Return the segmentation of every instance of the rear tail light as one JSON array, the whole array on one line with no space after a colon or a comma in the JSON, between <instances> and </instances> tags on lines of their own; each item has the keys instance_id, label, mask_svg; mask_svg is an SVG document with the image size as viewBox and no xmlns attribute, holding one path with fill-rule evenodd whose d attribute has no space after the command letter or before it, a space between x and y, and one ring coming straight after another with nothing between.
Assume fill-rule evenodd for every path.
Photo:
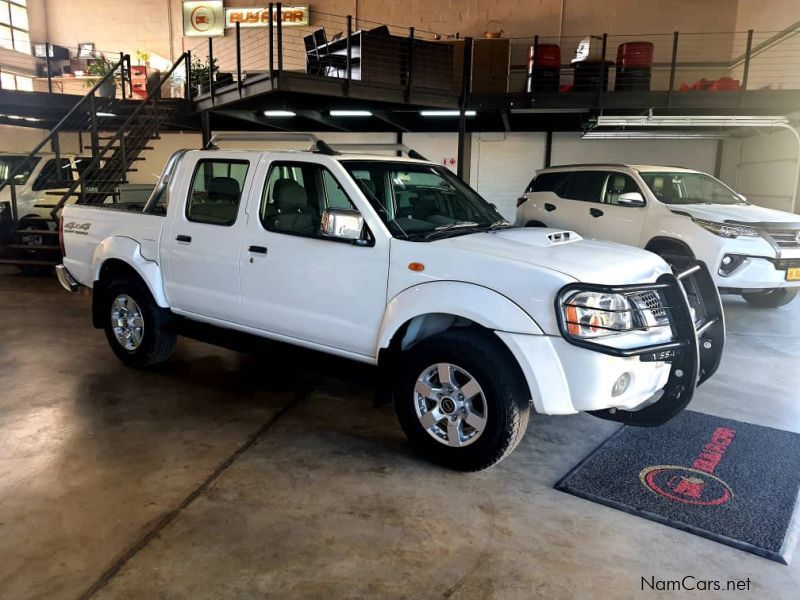
<instances>
[{"instance_id":1,"label":"rear tail light","mask_svg":"<svg viewBox=\"0 0 800 600\"><path fill-rule=\"evenodd\" d=\"M62 256L65 256L65 246L64 242L63 223L63 217L59 217L58 222L58 234L59 244Z\"/></svg>"}]
</instances>

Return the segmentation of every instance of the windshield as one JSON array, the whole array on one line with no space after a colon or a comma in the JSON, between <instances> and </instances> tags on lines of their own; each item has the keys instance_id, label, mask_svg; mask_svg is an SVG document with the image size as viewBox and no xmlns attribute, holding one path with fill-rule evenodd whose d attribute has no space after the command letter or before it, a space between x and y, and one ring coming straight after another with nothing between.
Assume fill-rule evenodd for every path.
<instances>
[{"instance_id":1,"label":"windshield","mask_svg":"<svg viewBox=\"0 0 800 600\"><path fill-rule=\"evenodd\" d=\"M639 172L641 176L658 200L667 204L746 204L742 197L718 180L706 174L685 172Z\"/></svg>"},{"instance_id":2,"label":"windshield","mask_svg":"<svg viewBox=\"0 0 800 600\"><path fill-rule=\"evenodd\" d=\"M394 236L412 240L427 240L494 228L509 226L495 208L445 168L418 163L375 161L342 161L343 165L359 185L366 196L375 207Z\"/></svg>"},{"instance_id":3,"label":"windshield","mask_svg":"<svg viewBox=\"0 0 800 600\"><path fill-rule=\"evenodd\" d=\"M8 183L8 177L17 170L20 165L25 165L16 174L14 178L16 185L24 185L27 181L31 173L38 162L40 158L36 157L30 159L26 162L26 156L4 155L0 155L0 185Z\"/></svg>"}]
</instances>

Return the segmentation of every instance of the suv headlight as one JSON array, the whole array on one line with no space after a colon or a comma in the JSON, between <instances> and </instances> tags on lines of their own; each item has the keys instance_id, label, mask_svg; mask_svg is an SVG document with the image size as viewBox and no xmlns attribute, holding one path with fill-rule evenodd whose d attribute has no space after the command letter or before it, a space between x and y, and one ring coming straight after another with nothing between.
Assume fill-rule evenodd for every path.
<instances>
[{"instance_id":1,"label":"suv headlight","mask_svg":"<svg viewBox=\"0 0 800 600\"><path fill-rule=\"evenodd\" d=\"M693 219L694 222L705 229L718 236L726 238L751 237L760 237L759 231L751 227L719 223L700 219Z\"/></svg>"},{"instance_id":2,"label":"suv headlight","mask_svg":"<svg viewBox=\"0 0 800 600\"><path fill-rule=\"evenodd\" d=\"M574 339L617 348L632 348L671 341L672 335L668 310L659 290L642 290L618 293L595 291L571 290L562 295L559 302L560 318L563 335Z\"/></svg>"}]
</instances>

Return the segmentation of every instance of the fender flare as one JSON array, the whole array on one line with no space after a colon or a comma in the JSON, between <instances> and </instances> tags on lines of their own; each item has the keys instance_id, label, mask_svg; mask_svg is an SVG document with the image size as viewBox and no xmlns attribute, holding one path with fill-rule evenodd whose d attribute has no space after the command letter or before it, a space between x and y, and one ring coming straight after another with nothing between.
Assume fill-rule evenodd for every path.
<instances>
[{"instance_id":1,"label":"fender flare","mask_svg":"<svg viewBox=\"0 0 800 600\"><path fill-rule=\"evenodd\" d=\"M667 236L655 236L646 243L645 248L649 250L650 246L660 243L672 244L682 248L689 258L694 259L695 255L690 246L683 240L675 237Z\"/></svg>"},{"instance_id":2,"label":"fender flare","mask_svg":"<svg viewBox=\"0 0 800 600\"><path fill-rule=\"evenodd\" d=\"M92 282L98 282L102 267L110 259L120 260L133 269L145 283L157 304L160 308L169 308L169 303L164 291L162 273L158 263L144 258L141 253L141 246L137 241L127 237L117 236L112 236L101 241L95 249L92 260Z\"/></svg>"},{"instance_id":3,"label":"fender flare","mask_svg":"<svg viewBox=\"0 0 800 600\"><path fill-rule=\"evenodd\" d=\"M381 326L378 341L378 350L389 348L392 340L401 327L415 317L432 314L445 314L466 318L490 330L542 335L543 331L530 315L510 299L495 291L475 284L456 281L433 281L405 289L392 298L388 303Z\"/></svg>"}]
</instances>

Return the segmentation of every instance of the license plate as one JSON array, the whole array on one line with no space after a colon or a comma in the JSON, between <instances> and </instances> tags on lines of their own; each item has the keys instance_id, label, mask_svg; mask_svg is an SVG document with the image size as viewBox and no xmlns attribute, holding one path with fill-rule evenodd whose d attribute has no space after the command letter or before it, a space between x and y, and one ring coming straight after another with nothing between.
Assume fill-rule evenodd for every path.
<instances>
[{"instance_id":1,"label":"license plate","mask_svg":"<svg viewBox=\"0 0 800 600\"><path fill-rule=\"evenodd\" d=\"M800 281L800 267L792 267L787 270L786 279L788 281Z\"/></svg>"}]
</instances>

